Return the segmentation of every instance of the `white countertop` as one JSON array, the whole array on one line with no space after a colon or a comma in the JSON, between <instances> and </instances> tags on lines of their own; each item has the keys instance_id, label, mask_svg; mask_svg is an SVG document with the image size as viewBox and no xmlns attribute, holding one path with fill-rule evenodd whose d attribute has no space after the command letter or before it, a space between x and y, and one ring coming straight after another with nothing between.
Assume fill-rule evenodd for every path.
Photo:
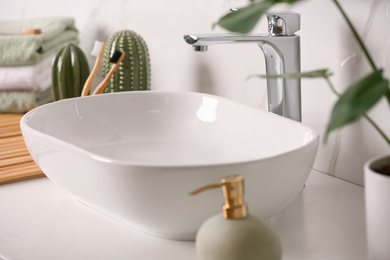
<instances>
[{"instance_id":1,"label":"white countertop","mask_svg":"<svg viewBox=\"0 0 390 260\"><path fill-rule=\"evenodd\" d=\"M19 260L70 259L74 260L83 259L132 259L149 260L153 259L186 260L196 259L194 242L173 241L156 238L131 229L81 204L71 195L46 178L32 180L0 186L0 259ZM281 238L283 247L283 260L353 260L366 259L366 248L364 206L364 188L349 183L318 172L312 171L304 190L288 207L270 220L272 226Z\"/></svg>"}]
</instances>

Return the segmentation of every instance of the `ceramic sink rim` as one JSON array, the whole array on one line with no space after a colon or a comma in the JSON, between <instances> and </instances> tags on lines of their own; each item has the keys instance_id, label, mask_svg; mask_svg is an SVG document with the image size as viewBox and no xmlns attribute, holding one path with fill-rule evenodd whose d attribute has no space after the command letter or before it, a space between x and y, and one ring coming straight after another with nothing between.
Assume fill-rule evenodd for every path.
<instances>
[{"instance_id":1,"label":"ceramic sink rim","mask_svg":"<svg viewBox=\"0 0 390 260\"><path fill-rule=\"evenodd\" d=\"M55 144L56 149L75 152L82 157L97 160L104 163L112 163L119 166L125 166L159 168L176 168L201 167L244 164L254 162L265 161L302 150L311 145L319 139L319 135L311 128L299 122L273 114L269 112L220 96L198 92L176 91L164 91L153 90L149 91L136 91L111 93L100 95L70 98L46 104L38 107L26 113L20 120L20 126L24 131L28 129L29 134L36 136L41 139L46 141L51 146ZM136 93L148 93L158 95L160 94L165 95L198 95L201 97L208 97L230 103L234 106L238 106L249 111L252 111L259 114L260 117L263 114L273 117L280 117L276 120L283 120L289 124L296 125L303 129L302 132L310 133L307 141L293 148L290 147L288 150L271 155L260 155L259 158L242 159L242 158L229 161L208 162L194 163L186 163L182 164L178 163L164 164L152 163L146 163L127 160L122 160L112 157L102 155L66 141L43 132L34 128L28 124L28 120L38 111L46 109L51 106L55 106L61 103L69 103L76 102L80 100L84 100L83 102L88 99L104 98L104 95L130 95Z\"/></svg>"}]
</instances>

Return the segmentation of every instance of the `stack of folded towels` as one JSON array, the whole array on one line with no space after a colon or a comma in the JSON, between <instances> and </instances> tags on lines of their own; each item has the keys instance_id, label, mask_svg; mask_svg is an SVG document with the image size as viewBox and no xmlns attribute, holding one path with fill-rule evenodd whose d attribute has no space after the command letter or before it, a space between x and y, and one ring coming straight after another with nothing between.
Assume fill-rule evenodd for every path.
<instances>
[{"instance_id":1,"label":"stack of folded towels","mask_svg":"<svg viewBox=\"0 0 390 260\"><path fill-rule=\"evenodd\" d=\"M51 67L52 61L55 55L60 48L70 43L78 44L78 32L72 18L58 17L56 18L41 18L27 19L15 21L0 21L0 112L15 113L21 113L26 112L37 106L52 101L51 88ZM39 29L41 33L25 35L18 33L19 29L25 29L30 28Z\"/></svg>"}]
</instances>

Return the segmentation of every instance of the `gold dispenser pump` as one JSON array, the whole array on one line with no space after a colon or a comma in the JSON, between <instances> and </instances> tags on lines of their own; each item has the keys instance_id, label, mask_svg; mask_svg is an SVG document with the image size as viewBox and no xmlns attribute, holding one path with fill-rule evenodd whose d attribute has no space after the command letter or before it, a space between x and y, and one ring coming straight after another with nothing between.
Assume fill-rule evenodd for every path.
<instances>
[{"instance_id":1,"label":"gold dispenser pump","mask_svg":"<svg viewBox=\"0 0 390 260\"><path fill-rule=\"evenodd\" d=\"M240 219L245 218L248 216L246 204L243 199L244 192L243 183L243 176L228 176L230 177L223 178L220 183L208 185L202 187L190 193L192 195L196 194L202 191L213 188L222 187L225 200L225 204L223 206L223 215L225 219Z\"/></svg>"},{"instance_id":2,"label":"gold dispenser pump","mask_svg":"<svg viewBox=\"0 0 390 260\"><path fill-rule=\"evenodd\" d=\"M247 204L243 201L244 189L243 176L230 176L222 179L220 183L208 185L202 187L189 194L196 194L207 189L222 187L225 200L223 207L223 218L220 213L211 217L204 222L200 227L197 233L195 242L198 260L223 260L227 259L236 260L280 260L282 255L281 243L278 237L269 226L247 212Z\"/></svg>"}]
</instances>

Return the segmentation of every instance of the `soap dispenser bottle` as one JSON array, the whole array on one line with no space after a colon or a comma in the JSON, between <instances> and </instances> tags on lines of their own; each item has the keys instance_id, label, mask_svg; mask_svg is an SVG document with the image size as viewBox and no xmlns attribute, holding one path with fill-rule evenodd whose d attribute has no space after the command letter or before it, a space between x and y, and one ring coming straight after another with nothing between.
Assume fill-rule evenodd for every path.
<instances>
[{"instance_id":1,"label":"soap dispenser bottle","mask_svg":"<svg viewBox=\"0 0 390 260\"><path fill-rule=\"evenodd\" d=\"M221 183L213 184L202 187L189 194L194 194L210 188L222 187L225 203L222 208L223 213L212 217L202 224L196 236L196 248L198 260L280 260L282 253L280 240L269 226L248 214L246 204L243 199L244 190L243 185L243 176L230 176L221 180Z\"/></svg>"}]
</instances>

